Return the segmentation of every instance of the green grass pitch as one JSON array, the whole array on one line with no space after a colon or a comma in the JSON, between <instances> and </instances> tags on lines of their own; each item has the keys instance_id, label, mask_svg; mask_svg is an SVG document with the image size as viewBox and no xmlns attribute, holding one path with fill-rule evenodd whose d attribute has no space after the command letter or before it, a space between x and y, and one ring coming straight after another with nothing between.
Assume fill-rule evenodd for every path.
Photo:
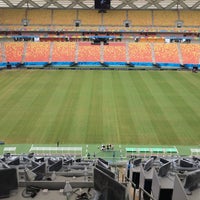
<instances>
[{"instance_id":1,"label":"green grass pitch","mask_svg":"<svg viewBox=\"0 0 200 200\"><path fill-rule=\"evenodd\" d=\"M65 144L94 144L101 143L149 145L198 145L200 141L200 73L195 74L188 71L100 71L94 71L36 70L4 70L0 72L0 140L9 143L44 143L49 144L56 143L58 140Z\"/></svg>"}]
</instances>

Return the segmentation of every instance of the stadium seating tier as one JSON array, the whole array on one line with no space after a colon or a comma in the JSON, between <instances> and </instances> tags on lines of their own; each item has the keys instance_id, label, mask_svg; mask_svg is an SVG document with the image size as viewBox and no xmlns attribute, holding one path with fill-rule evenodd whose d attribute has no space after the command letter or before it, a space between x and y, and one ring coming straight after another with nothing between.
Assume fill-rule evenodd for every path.
<instances>
[{"instance_id":1,"label":"stadium seating tier","mask_svg":"<svg viewBox=\"0 0 200 200\"><path fill-rule=\"evenodd\" d=\"M74 20L76 20L76 10L53 10L53 25L72 25L74 24Z\"/></svg>"},{"instance_id":2,"label":"stadium seating tier","mask_svg":"<svg viewBox=\"0 0 200 200\"><path fill-rule=\"evenodd\" d=\"M144 11L130 10L128 13L128 20L130 20L132 25L137 26L151 26L152 24L152 12L150 11Z\"/></svg>"},{"instance_id":3,"label":"stadium seating tier","mask_svg":"<svg viewBox=\"0 0 200 200\"><path fill-rule=\"evenodd\" d=\"M200 45L198 44L181 44L180 46L183 59L183 64L199 64L200 62Z\"/></svg>"},{"instance_id":4,"label":"stadium seating tier","mask_svg":"<svg viewBox=\"0 0 200 200\"><path fill-rule=\"evenodd\" d=\"M124 22L125 19L126 21L126 11L113 11L109 10L111 11L107 11L107 13L104 13L103 18L104 25L109 25L114 26L112 25L116 26L115 25L121 26L120 25L122 26Z\"/></svg>"},{"instance_id":5,"label":"stadium seating tier","mask_svg":"<svg viewBox=\"0 0 200 200\"><path fill-rule=\"evenodd\" d=\"M73 62L75 61L75 57L76 43L74 42L54 42L53 46L52 59L53 62L59 62L57 61L64 62Z\"/></svg>"},{"instance_id":6,"label":"stadium seating tier","mask_svg":"<svg viewBox=\"0 0 200 200\"><path fill-rule=\"evenodd\" d=\"M184 11L180 11L180 20L184 21L183 22L183 25L186 26L198 26L199 28L200 24L200 12L197 10L191 10L193 11L187 10L182 10Z\"/></svg>"},{"instance_id":7,"label":"stadium seating tier","mask_svg":"<svg viewBox=\"0 0 200 200\"><path fill-rule=\"evenodd\" d=\"M24 42L7 42L5 43L4 44L5 49L6 61L9 62L22 62L22 58L24 47Z\"/></svg>"},{"instance_id":8,"label":"stadium seating tier","mask_svg":"<svg viewBox=\"0 0 200 200\"><path fill-rule=\"evenodd\" d=\"M49 61L50 53L50 42L27 42L27 45L25 59L26 62L47 62Z\"/></svg>"},{"instance_id":9,"label":"stadium seating tier","mask_svg":"<svg viewBox=\"0 0 200 200\"><path fill-rule=\"evenodd\" d=\"M2 9L4 8L0 9L0 24L6 25L7 24L22 24L22 20L25 19L25 9Z\"/></svg>"},{"instance_id":10,"label":"stadium seating tier","mask_svg":"<svg viewBox=\"0 0 200 200\"><path fill-rule=\"evenodd\" d=\"M100 45L91 45L91 43L86 42L84 43L79 43L78 60L78 61L83 62L100 62Z\"/></svg>"},{"instance_id":11,"label":"stadium seating tier","mask_svg":"<svg viewBox=\"0 0 200 200\"><path fill-rule=\"evenodd\" d=\"M99 14L97 10L79 10L78 13L78 19L81 20L81 25L94 25L98 26L101 25L102 21L101 23L101 19L102 15L100 13Z\"/></svg>"},{"instance_id":12,"label":"stadium seating tier","mask_svg":"<svg viewBox=\"0 0 200 200\"><path fill-rule=\"evenodd\" d=\"M152 62L152 52L150 43L129 43L129 56L130 62Z\"/></svg>"},{"instance_id":13,"label":"stadium seating tier","mask_svg":"<svg viewBox=\"0 0 200 200\"><path fill-rule=\"evenodd\" d=\"M178 51L178 47L176 43L162 43L164 44L158 43L160 44L156 43L154 45L155 60L156 62L173 63L177 63L181 62L179 60Z\"/></svg>"},{"instance_id":14,"label":"stadium seating tier","mask_svg":"<svg viewBox=\"0 0 200 200\"><path fill-rule=\"evenodd\" d=\"M178 15L177 11L169 11L169 10L164 12L161 10L154 10L153 13L154 24L152 25L159 26L175 26L175 24L178 19Z\"/></svg>"},{"instance_id":15,"label":"stadium seating tier","mask_svg":"<svg viewBox=\"0 0 200 200\"><path fill-rule=\"evenodd\" d=\"M123 42L110 42L109 45L99 46L101 45L93 45L89 42L78 42L80 43L72 42L0 42L0 62L43 62L74 62L77 54L77 62L101 62L101 54L103 57L105 62L127 62L128 56L130 62L153 62L153 56L155 56L155 62L162 63L181 63L181 60L185 64L199 64L200 60L200 44L188 44L184 43L180 44L174 43L157 43L141 42L137 43L133 42L128 44L128 48L126 50L126 44Z\"/></svg>"},{"instance_id":16,"label":"stadium seating tier","mask_svg":"<svg viewBox=\"0 0 200 200\"><path fill-rule=\"evenodd\" d=\"M125 43L111 43L108 45L104 45L104 61L111 62L126 62L126 48Z\"/></svg>"},{"instance_id":17,"label":"stadium seating tier","mask_svg":"<svg viewBox=\"0 0 200 200\"><path fill-rule=\"evenodd\" d=\"M27 11L27 19L29 20L29 24L33 25L34 24L49 25L53 22L51 22L52 11L48 9L43 9L41 13L41 10L37 9L31 9Z\"/></svg>"}]
</instances>

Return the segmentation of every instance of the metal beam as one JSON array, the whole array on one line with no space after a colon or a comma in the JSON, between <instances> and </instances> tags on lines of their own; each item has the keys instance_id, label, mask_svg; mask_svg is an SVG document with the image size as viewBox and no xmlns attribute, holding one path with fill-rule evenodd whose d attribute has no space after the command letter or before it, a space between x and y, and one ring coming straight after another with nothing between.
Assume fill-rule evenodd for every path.
<instances>
[{"instance_id":1,"label":"metal beam","mask_svg":"<svg viewBox=\"0 0 200 200\"><path fill-rule=\"evenodd\" d=\"M20 1L16 7L20 8L24 6L25 3L26 5L27 1L26 0L22 0L21 3Z\"/></svg>"},{"instance_id":2,"label":"metal beam","mask_svg":"<svg viewBox=\"0 0 200 200\"><path fill-rule=\"evenodd\" d=\"M166 9L170 9L177 5L177 2L173 2L167 6Z\"/></svg>"},{"instance_id":3,"label":"metal beam","mask_svg":"<svg viewBox=\"0 0 200 200\"><path fill-rule=\"evenodd\" d=\"M155 7L159 9L163 9L163 7L158 3L162 0L150 0L150 3L155 6Z\"/></svg>"},{"instance_id":4,"label":"metal beam","mask_svg":"<svg viewBox=\"0 0 200 200\"><path fill-rule=\"evenodd\" d=\"M186 2L180 1L179 4L180 5L185 9L189 9L189 7L184 3Z\"/></svg>"},{"instance_id":5,"label":"metal beam","mask_svg":"<svg viewBox=\"0 0 200 200\"><path fill-rule=\"evenodd\" d=\"M57 8L61 8L61 9L65 8L65 7L56 1L54 4Z\"/></svg>"},{"instance_id":6,"label":"metal beam","mask_svg":"<svg viewBox=\"0 0 200 200\"><path fill-rule=\"evenodd\" d=\"M148 3L142 6L141 9L149 9L147 8L151 7L152 4L149 2Z\"/></svg>"},{"instance_id":7,"label":"metal beam","mask_svg":"<svg viewBox=\"0 0 200 200\"><path fill-rule=\"evenodd\" d=\"M200 5L200 1L196 2L191 8L191 9L195 9Z\"/></svg>"},{"instance_id":8,"label":"metal beam","mask_svg":"<svg viewBox=\"0 0 200 200\"><path fill-rule=\"evenodd\" d=\"M8 0L3 0L3 2L5 2L8 6L9 7L13 8L15 6Z\"/></svg>"},{"instance_id":9,"label":"metal beam","mask_svg":"<svg viewBox=\"0 0 200 200\"><path fill-rule=\"evenodd\" d=\"M122 4L121 2L117 7L116 5L115 9L122 9L127 6L128 6L134 9L138 9L138 7L133 3L138 0L122 0Z\"/></svg>"},{"instance_id":10,"label":"metal beam","mask_svg":"<svg viewBox=\"0 0 200 200\"><path fill-rule=\"evenodd\" d=\"M41 7L44 8L48 8L52 3L51 2L47 2Z\"/></svg>"},{"instance_id":11,"label":"metal beam","mask_svg":"<svg viewBox=\"0 0 200 200\"><path fill-rule=\"evenodd\" d=\"M194 0L194 5L191 7L189 3L188 4L183 0L143 0L142 2L139 0L122 0L114 1L116 0L111 0L111 9L124 9L128 8L135 9L151 9L152 7L156 9L171 9L178 5L184 9L196 9L200 10L199 8L200 2L199 0ZM34 8L47 8L53 5L57 8L65 8L74 9L78 7L82 8L83 9L93 9L94 7L94 0L66 0L66 4L62 5L59 0L42 0L38 1L34 0L21 0L18 4L18 1L14 0L0 0L0 2L5 2L1 4L3 7L7 7L14 8L14 7L21 8L28 2L28 4L32 6Z\"/></svg>"}]
</instances>

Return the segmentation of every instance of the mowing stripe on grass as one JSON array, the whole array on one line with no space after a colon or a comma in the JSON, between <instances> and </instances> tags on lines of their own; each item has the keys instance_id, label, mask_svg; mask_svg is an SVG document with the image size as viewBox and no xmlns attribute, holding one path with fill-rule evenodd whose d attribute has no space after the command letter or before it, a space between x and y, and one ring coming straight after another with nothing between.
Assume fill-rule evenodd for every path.
<instances>
[{"instance_id":1,"label":"mowing stripe on grass","mask_svg":"<svg viewBox=\"0 0 200 200\"><path fill-rule=\"evenodd\" d=\"M198 145L200 140L200 107L199 103L200 97L200 73L194 74L189 72L167 71L81 71L14 70L7 71L0 71L0 133L1 139L7 143L55 143L59 140L61 144L100 144L102 143L146 145Z\"/></svg>"}]
</instances>

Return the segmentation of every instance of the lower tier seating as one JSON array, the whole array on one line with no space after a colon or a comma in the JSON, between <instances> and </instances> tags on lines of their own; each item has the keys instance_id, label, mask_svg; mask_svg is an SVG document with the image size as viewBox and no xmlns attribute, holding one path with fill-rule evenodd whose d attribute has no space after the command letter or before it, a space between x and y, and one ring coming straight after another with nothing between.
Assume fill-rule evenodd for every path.
<instances>
[{"instance_id":1,"label":"lower tier seating","mask_svg":"<svg viewBox=\"0 0 200 200\"><path fill-rule=\"evenodd\" d=\"M172 63L195 64L200 64L200 44L188 44L184 43L180 44L174 43L147 43L149 42L136 43L134 42L127 45L123 42L110 42L109 45L93 45L89 42L78 42L80 43L72 42L0 42L0 62L75 62L76 60L79 62L124 62L131 61L129 62L151 63L155 60L156 63Z\"/></svg>"},{"instance_id":2,"label":"lower tier seating","mask_svg":"<svg viewBox=\"0 0 200 200\"><path fill-rule=\"evenodd\" d=\"M150 43L129 43L129 54L130 62L152 62L152 52Z\"/></svg>"},{"instance_id":3,"label":"lower tier seating","mask_svg":"<svg viewBox=\"0 0 200 200\"><path fill-rule=\"evenodd\" d=\"M180 47L181 47L181 51L183 60L183 64L199 64L200 62L200 45L198 44L181 44Z\"/></svg>"},{"instance_id":4,"label":"lower tier seating","mask_svg":"<svg viewBox=\"0 0 200 200\"><path fill-rule=\"evenodd\" d=\"M75 57L76 43L74 42L54 42L53 46L52 57L52 62L59 62L57 61L63 62L68 61L73 62L75 61Z\"/></svg>"},{"instance_id":5,"label":"lower tier seating","mask_svg":"<svg viewBox=\"0 0 200 200\"><path fill-rule=\"evenodd\" d=\"M100 60L100 45L91 45L91 43L87 42L81 42L83 43L79 43L78 54L78 61L81 62L99 62Z\"/></svg>"},{"instance_id":6,"label":"lower tier seating","mask_svg":"<svg viewBox=\"0 0 200 200\"><path fill-rule=\"evenodd\" d=\"M22 58L24 49L24 42L8 42L4 43L5 52L6 56L6 61L9 62L22 62Z\"/></svg>"},{"instance_id":7,"label":"lower tier seating","mask_svg":"<svg viewBox=\"0 0 200 200\"><path fill-rule=\"evenodd\" d=\"M26 62L47 62L49 61L50 47L50 42L27 42L27 46L26 50L25 59Z\"/></svg>"},{"instance_id":8,"label":"lower tier seating","mask_svg":"<svg viewBox=\"0 0 200 200\"><path fill-rule=\"evenodd\" d=\"M104 45L104 61L115 62L126 62L126 48L125 43L111 43L108 45Z\"/></svg>"},{"instance_id":9,"label":"lower tier seating","mask_svg":"<svg viewBox=\"0 0 200 200\"><path fill-rule=\"evenodd\" d=\"M178 50L178 45L175 43L169 43L159 44L161 43L157 44L159 43L155 44L154 45L155 60L156 62L173 63L179 63Z\"/></svg>"}]
</instances>

